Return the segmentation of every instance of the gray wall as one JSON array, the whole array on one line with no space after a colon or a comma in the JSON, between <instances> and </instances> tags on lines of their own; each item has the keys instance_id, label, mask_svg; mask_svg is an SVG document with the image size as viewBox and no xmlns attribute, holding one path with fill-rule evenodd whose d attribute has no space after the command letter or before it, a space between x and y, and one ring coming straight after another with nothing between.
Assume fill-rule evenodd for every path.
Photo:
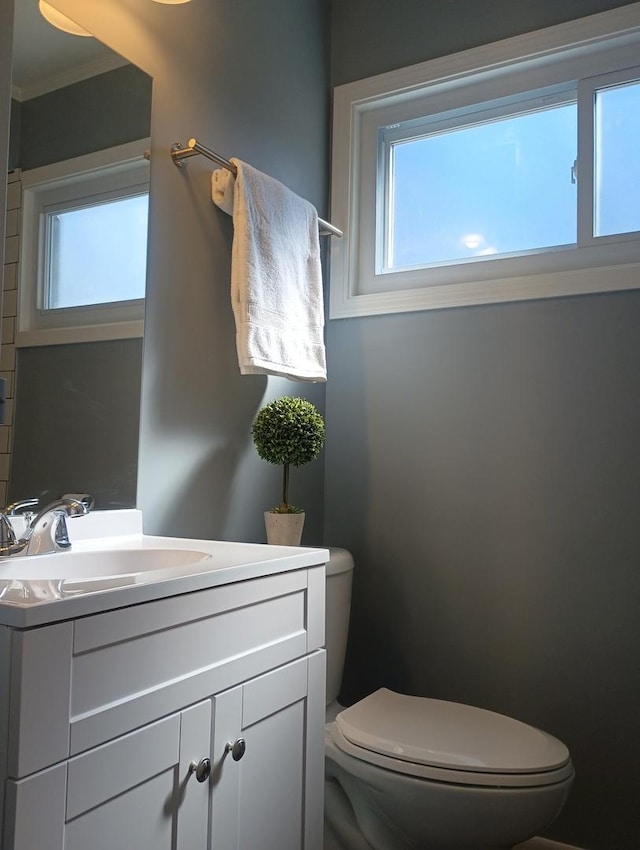
<instances>
[{"instance_id":1,"label":"gray wall","mask_svg":"<svg viewBox=\"0 0 640 850\"><path fill-rule=\"evenodd\" d=\"M265 540L262 512L278 501L280 470L259 460L250 439L250 426L259 408L269 399L287 393L304 395L324 410L324 387L238 374L229 290L232 222L211 203L210 176L213 164L197 157L181 172L170 162L170 145L194 136L225 156L238 156L278 179L315 204L326 216L328 127L328 64L326 50L326 9L323 0L271 0L266 4L247 0L214 0L175 6L117 0L92 5L80 0L56 0L55 4L153 77L152 144L149 265L144 348L138 495L146 532L245 540ZM319 461L292 472L292 498L308 510L304 541L319 542L323 525L323 463Z\"/></svg>"},{"instance_id":2,"label":"gray wall","mask_svg":"<svg viewBox=\"0 0 640 850\"><path fill-rule=\"evenodd\" d=\"M45 503L67 492L88 492L94 497L96 510L115 509L136 506L136 496L142 339L129 339L99 342L24 348L19 351L17 397L15 413L13 455L8 501L37 496Z\"/></svg>"},{"instance_id":3,"label":"gray wall","mask_svg":"<svg viewBox=\"0 0 640 850\"><path fill-rule=\"evenodd\" d=\"M514 2L510 0L401 0L391 5L387 0L338 0L332 3L331 51L332 55L332 85L338 85L456 52L629 4L629 0L539 0L535 2Z\"/></svg>"},{"instance_id":4,"label":"gray wall","mask_svg":"<svg viewBox=\"0 0 640 850\"><path fill-rule=\"evenodd\" d=\"M332 321L328 330L330 379L327 387L326 540L352 549L356 558L353 616L343 699L349 702L380 686L473 704L506 713L550 731L568 743L578 776L568 805L548 835L592 850L635 850L638 846L637 765L640 760L640 643L637 636L640 619L640 448L638 438L640 422L640 292ZM621 4L598 2L420 2L416 0L345 0L332 6L333 81L340 83Z\"/></svg>"},{"instance_id":5,"label":"gray wall","mask_svg":"<svg viewBox=\"0 0 640 850\"><path fill-rule=\"evenodd\" d=\"M19 165L23 171L148 137L150 130L152 82L149 76L133 65L127 65L25 101L20 106L20 124Z\"/></svg>"},{"instance_id":6,"label":"gray wall","mask_svg":"<svg viewBox=\"0 0 640 850\"><path fill-rule=\"evenodd\" d=\"M20 153L19 147L20 143L22 110L20 102L13 99L11 99L9 136L8 169L10 171L19 167Z\"/></svg>"},{"instance_id":7,"label":"gray wall","mask_svg":"<svg viewBox=\"0 0 640 850\"><path fill-rule=\"evenodd\" d=\"M10 91L11 68L12 54L13 3L2 3L0 7L0 166L3 172L7 171L9 156L9 131L11 104ZM6 208L6 181L0 179L0 270L4 265L5 247L4 243ZM0 308L2 294L0 292Z\"/></svg>"},{"instance_id":8,"label":"gray wall","mask_svg":"<svg viewBox=\"0 0 640 850\"><path fill-rule=\"evenodd\" d=\"M116 340L108 342L18 349L16 364L15 417L8 501L42 495L42 501L65 492L89 492L95 497L97 510L135 506L142 357L142 340ZM11 131L13 166L28 170L150 136L151 78L135 66L128 65L20 103L12 102Z\"/></svg>"},{"instance_id":9,"label":"gray wall","mask_svg":"<svg viewBox=\"0 0 640 850\"><path fill-rule=\"evenodd\" d=\"M284 183L324 211L327 192L328 69L323 49L324 4L315 0L272 0L268 3L220 1L183 7L185 23L179 38L163 41L167 62L175 61L170 81L155 76L157 100L154 104L152 179L162 198L162 206L152 204L152 249L145 343L138 502L145 513L145 528L192 536L264 541L263 511L276 504L281 472L258 459L250 438L250 425L265 401L284 394L303 395L324 409L324 387L256 376L239 376L229 295L232 221L212 205L210 198L211 163L197 158L189 163L187 173L179 173L167 157L169 143L194 136L225 156L237 156ZM317 462L292 472L292 500L307 510L303 542L319 542L322 531L323 465Z\"/></svg>"}]
</instances>

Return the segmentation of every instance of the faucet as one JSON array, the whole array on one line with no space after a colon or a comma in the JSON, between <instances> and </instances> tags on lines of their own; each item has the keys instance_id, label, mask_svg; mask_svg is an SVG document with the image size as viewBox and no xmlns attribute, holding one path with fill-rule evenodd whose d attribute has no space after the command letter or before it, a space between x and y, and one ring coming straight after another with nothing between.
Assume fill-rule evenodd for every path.
<instances>
[{"instance_id":1,"label":"faucet","mask_svg":"<svg viewBox=\"0 0 640 850\"><path fill-rule=\"evenodd\" d=\"M15 516L20 509L33 506L38 501L30 499L10 505L5 512L0 513L0 558L13 555L31 555L46 554L69 549L71 545L68 534L66 517L86 516L94 505L94 498L87 494L67 494L47 505L34 515L30 513L26 515L27 524L23 537L18 540L8 517Z\"/></svg>"}]
</instances>

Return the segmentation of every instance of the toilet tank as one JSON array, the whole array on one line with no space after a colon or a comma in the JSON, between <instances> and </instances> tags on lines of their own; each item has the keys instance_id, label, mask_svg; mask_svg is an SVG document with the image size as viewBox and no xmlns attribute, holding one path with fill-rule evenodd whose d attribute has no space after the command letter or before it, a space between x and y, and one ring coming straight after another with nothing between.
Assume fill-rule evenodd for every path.
<instances>
[{"instance_id":1,"label":"toilet tank","mask_svg":"<svg viewBox=\"0 0 640 850\"><path fill-rule=\"evenodd\" d=\"M326 566L326 614L325 639L327 672L326 693L326 702L327 706L336 700L340 690L343 674L350 614L352 581L354 562L352 556L346 549L330 548L330 558Z\"/></svg>"}]
</instances>

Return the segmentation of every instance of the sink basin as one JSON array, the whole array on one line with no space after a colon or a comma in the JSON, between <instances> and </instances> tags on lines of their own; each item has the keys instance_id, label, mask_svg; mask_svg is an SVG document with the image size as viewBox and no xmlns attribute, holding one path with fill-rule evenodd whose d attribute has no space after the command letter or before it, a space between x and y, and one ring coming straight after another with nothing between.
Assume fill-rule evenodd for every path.
<instances>
[{"instance_id":1,"label":"sink basin","mask_svg":"<svg viewBox=\"0 0 640 850\"><path fill-rule=\"evenodd\" d=\"M80 552L69 552L27 557L13 557L0 562L0 580L9 578L21 580L48 579L70 581L89 578L104 578L177 568L193 565L211 557L208 553L195 550L181 549L148 549L123 549Z\"/></svg>"},{"instance_id":2,"label":"sink basin","mask_svg":"<svg viewBox=\"0 0 640 850\"><path fill-rule=\"evenodd\" d=\"M44 601L117 588L123 586L147 582L160 576L183 575L191 568L212 557L209 553L197 550L174 548L132 548L108 550L76 551L35 556L14 556L0 561L0 599L4 602L16 602L22 604L29 600Z\"/></svg>"}]
</instances>

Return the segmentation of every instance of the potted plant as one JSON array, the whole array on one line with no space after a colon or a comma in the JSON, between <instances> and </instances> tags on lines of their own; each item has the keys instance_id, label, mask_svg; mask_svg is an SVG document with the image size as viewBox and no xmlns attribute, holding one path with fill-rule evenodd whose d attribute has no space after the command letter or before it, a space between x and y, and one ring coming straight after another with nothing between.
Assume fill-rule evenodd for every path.
<instances>
[{"instance_id":1,"label":"potted plant","mask_svg":"<svg viewBox=\"0 0 640 850\"><path fill-rule=\"evenodd\" d=\"M300 466L309 462L317 457L325 442L325 426L323 418L313 404L305 399L296 397L284 396L268 404L260 410L252 426L252 436L258 454L263 460L283 467L282 496L278 506L264 513L268 542L283 545L299 545L301 538L305 515L303 511L289 502L289 466Z\"/></svg>"}]
</instances>

